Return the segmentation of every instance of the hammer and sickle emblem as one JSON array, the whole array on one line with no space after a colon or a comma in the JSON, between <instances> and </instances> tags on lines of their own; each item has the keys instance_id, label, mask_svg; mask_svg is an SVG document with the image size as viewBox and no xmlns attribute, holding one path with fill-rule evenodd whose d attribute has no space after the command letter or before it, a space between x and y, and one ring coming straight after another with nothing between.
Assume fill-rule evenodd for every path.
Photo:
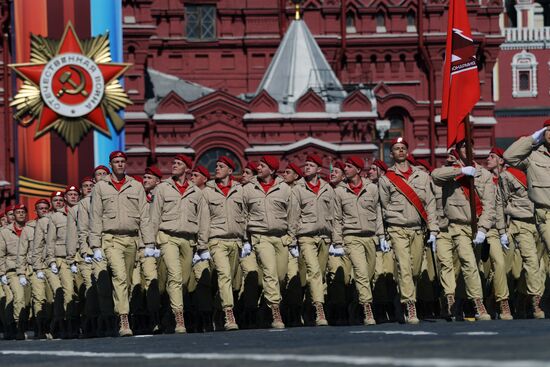
<instances>
[{"instance_id":1,"label":"hammer and sickle emblem","mask_svg":"<svg viewBox=\"0 0 550 367\"><path fill-rule=\"evenodd\" d=\"M68 67L75 72L79 76L80 83L78 84L71 78L73 73L69 71L64 72L58 79L62 84L69 84L72 88L72 89L64 87L61 88L56 94L58 98L65 94L74 95L81 94L85 97L88 97L88 92L84 89L86 85L86 81L83 72L79 69L73 66Z\"/></svg>"}]
</instances>

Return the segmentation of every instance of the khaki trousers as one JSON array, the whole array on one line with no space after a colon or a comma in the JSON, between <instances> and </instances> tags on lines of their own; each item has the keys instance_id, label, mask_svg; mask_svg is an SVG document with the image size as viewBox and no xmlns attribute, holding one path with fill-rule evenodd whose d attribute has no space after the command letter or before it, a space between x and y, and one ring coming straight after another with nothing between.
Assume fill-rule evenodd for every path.
<instances>
[{"instance_id":1,"label":"khaki trousers","mask_svg":"<svg viewBox=\"0 0 550 367\"><path fill-rule=\"evenodd\" d=\"M436 252L439 268L440 282L445 296L450 295L455 295L456 285L456 280L460 271L460 264L450 232L448 231L442 231L438 234L437 241Z\"/></svg>"},{"instance_id":2,"label":"khaki trousers","mask_svg":"<svg viewBox=\"0 0 550 367\"><path fill-rule=\"evenodd\" d=\"M345 250L347 255L350 259L352 264L356 288L359 295L359 303L364 305L373 301L372 291L372 287L371 283L375 274L376 262L376 247L378 240L376 236L365 237L348 235L344 237Z\"/></svg>"},{"instance_id":3,"label":"khaki trousers","mask_svg":"<svg viewBox=\"0 0 550 367\"><path fill-rule=\"evenodd\" d=\"M36 272L34 272L29 276L29 281L31 289L32 305L35 318L39 319L43 319L47 318L47 304L46 289L48 286L46 279L38 279L36 276Z\"/></svg>"},{"instance_id":4,"label":"khaki trousers","mask_svg":"<svg viewBox=\"0 0 550 367\"><path fill-rule=\"evenodd\" d=\"M507 277L507 270L508 268L506 259L510 256L508 252L513 253L513 249L506 251L503 248L500 242L500 236L496 229L491 229L487 234L487 241L490 247L489 257L493 273L493 290L496 302L500 302L509 298L509 293Z\"/></svg>"},{"instance_id":5,"label":"khaki trousers","mask_svg":"<svg viewBox=\"0 0 550 367\"><path fill-rule=\"evenodd\" d=\"M158 312L160 305L160 300L158 284L157 259L153 257L145 257L142 249L136 252L136 262L132 278L132 288L131 293L132 297L136 297L138 298L131 301L137 303L138 309L143 312L146 310L150 312Z\"/></svg>"},{"instance_id":6,"label":"khaki trousers","mask_svg":"<svg viewBox=\"0 0 550 367\"><path fill-rule=\"evenodd\" d=\"M8 271L6 275L8 279L9 287L11 291L13 299L13 320L18 323L21 313L25 306L25 292L23 287L19 281L19 277L15 271Z\"/></svg>"},{"instance_id":7,"label":"khaki trousers","mask_svg":"<svg viewBox=\"0 0 550 367\"><path fill-rule=\"evenodd\" d=\"M2 311L5 323L4 325L9 324L14 322L14 298L8 281L8 285L4 285L2 282L1 288L3 289L4 297L4 302Z\"/></svg>"},{"instance_id":8,"label":"khaki trousers","mask_svg":"<svg viewBox=\"0 0 550 367\"><path fill-rule=\"evenodd\" d=\"M171 236L159 230L157 237L157 241L160 247L162 257L166 266L167 274L167 278L166 291L169 296L171 309L175 312L184 308L183 299L183 284L185 284L187 290L192 272L192 263L194 247L191 239Z\"/></svg>"},{"instance_id":9,"label":"khaki trousers","mask_svg":"<svg viewBox=\"0 0 550 367\"><path fill-rule=\"evenodd\" d=\"M63 290L59 275L52 272L50 268L43 270L46 277L48 285L49 285L52 293L53 299L53 318L59 319L64 317L64 310L63 306L64 302L64 297Z\"/></svg>"},{"instance_id":10,"label":"khaki trousers","mask_svg":"<svg viewBox=\"0 0 550 367\"><path fill-rule=\"evenodd\" d=\"M263 274L263 281L264 295L269 305L279 304L281 301L281 284L283 283L287 273L289 253L288 248L280 237L255 234L251 237L253 249L258 261L258 264Z\"/></svg>"},{"instance_id":11,"label":"khaki trousers","mask_svg":"<svg viewBox=\"0 0 550 367\"><path fill-rule=\"evenodd\" d=\"M86 263L83 259L80 254L77 254L76 259L78 266L78 274L82 281L78 288L78 295L80 303L83 304L83 314L88 317L97 315L97 294L96 290L94 286L93 273L93 263Z\"/></svg>"},{"instance_id":12,"label":"khaki trousers","mask_svg":"<svg viewBox=\"0 0 550 367\"><path fill-rule=\"evenodd\" d=\"M537 229L534 224L512 219L508 228L511 239L515 244L520 253L527 286L527 294L530 295L542 296L544 292L544 277L540 270L536 244L537 242Z\"/></svg>"},{"instance_id":13,"label":"khaki trousers","mask_svg":"<svg viewBox=\"0 0 550 367\"><path fill-rule=\"evenodd\" d=\"M311 297L313 303L325 303L325 275L328 258L328 253L329 245L324 238L318 236L312 237L302 236L298 238L298 243L300 250L300 256L303 260L306 270L306 277Z\"/></svg>"},{"instance_id":14,"label":"khaki trousers","mask_svg":"<svg viewBox=\"0 0 550 367\"><path fill-rule=\"evenodd\" d=\"M63 311L67 317L76 317L77 312L76 309L76 304L75 283L74 274L71 272L70 267L65 258L57 257L55 262L59 271L58 276L61 284L63 295Z\"/></svg>"},{"instance_id":15,"label":"khaki trousers","mask_svg":"<svg viewBox=\"0 0 550 367\"><path fill-rule=\"evenodd\" d=\"M108 268L108 263L106 259L99 262L94 261L92 264L93 276L92 280L94 281L95 289L97 293L97 301L100 313L102 317L108 317L112 316L114 311L113 298L113 286L111 274ZM105 251L103 251L104 258L106 258Z\"/></svg>"},{"instance_id":16,"label":"khaki trousers","mask_svg":"<svg viewBox=\"0 0 550 367\"><path fill-rule=\"evenodd\" d=\"M416 302L416 283L421 273L422 260L424 247L424 231L394 226L387 229L393 249L398 271L398 283L400 291L400 298L402 304L410 301Z\"/></svg>"},{"instance_id":17,"label":"khaki trousers","mask_svg":"<svg viewBox=\"0 0 550 367\"><path fill-rule=\"evenodd\" d=\"M219 294L223 308L234 308L233 289L233 281L236 277L239 266L239 253L240 249L239 242L235 241L218 239L214 239L209 242L209 248L215 268L217 272Z\"/></svg>"},{"instance_id":18,"label":"khaki trousers","mask_svg":"<svg viewBox=\"0 0 550 367\"><path fill-rule=\"evenodd\" d=\"M373 297L376 303L392 303L397 287L396 288L397 271L393 250L388 251L390 252L385 253L381 251L376 251L376 262L374 276L372 281L373 287Z\"/></svg>"},{"instance_id":19,"label":"khaki trousers","mask_svg":"<svg viewBox=\"0 0 550 367\"><path fill-rule=\"evenodd\" d=\"M351 284L352 268L351 260L348 255L342 256L328 256L326 280L327 284L327 302L334 304L342 304L346 302L346 288Z\"/></svg>"},{"instance_id":20,"label":"khaki trousers","mask_svg":"<svg viewBox=\"0 0 550 367\"><path fill-rule=\"evenodd\" d=\"M241 274L241 278L239 294L239 299L245 309L253 309L257 307L262 284L262 275L260 270L255 252L252 252L251 254L239 260Z\"/></svg>"},{"instance_id":21,"label":"khaki trousers","mask_svg":"<svg viewBox=\"0 0 550 367\"><path fill-rule=\"evenodd\" d=\"M550 254L550 209L542 208L536 208L535 211L535 215L537 226L540 236L548 251Z\"/></svg>"},{"instance_id":22,"label":"khaki trousers","mask_svg":"<svg viewBox=\"0 0 550 367\"><path fill-rule=\"evenodd\" d=\"M138 237L132 236L116 236L109 234L102 235L102 247L107 259L108 265L112 274L113 296L114 310L117 315L129 314L129 299L133 270L135 263L135 259L138 243Z\"/></svg>"},{"instance_id":23,"label":"khaki trousers","mask_svg":"<svg viewBox=\"0 0 550 367\"><path fill-rule=\"evenodd\" d=\"M464 278L466 289L466 293L469 299L482 298L483 296L480 276L473 247L471 227L469 225L457 224L452 223L449 227L449 233L452 237L454 248L457 252L460 263L462 273Z\"/></svg>"}]
</instances>

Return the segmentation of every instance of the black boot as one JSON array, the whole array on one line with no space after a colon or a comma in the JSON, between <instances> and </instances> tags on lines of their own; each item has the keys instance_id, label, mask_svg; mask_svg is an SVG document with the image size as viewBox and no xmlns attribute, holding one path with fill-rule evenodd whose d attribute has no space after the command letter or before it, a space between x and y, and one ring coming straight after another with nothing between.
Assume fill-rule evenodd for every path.
<instances>
[{"instance_id":1,"label":"black boot","mask_svg":"<svg viewBox=\"0 0 550 367\"><path fill-rule=\"evenodd\" d=\"M22 320L20 319L17 324L16 339L17 340L25 340L26 338L25 330L26 331L24 320Z\"/></svg>"},{"instance_id":2,"label":"black boot","mask_svg":"<svg viewBox=\"0 0 550 367\"><path fill-rule=\"evenodd\" d=\"M45 339L47 338L46 334L47 330L46 325L46 319L42 318L38 318L37 320L36 318L36 326L37 332L35 336L36 339Z\"/></svg>"},{"instance_id":3,"label":"black boot","mask_svg":"<svg viewBox=\"0 0 550 367\"><path fill-rule=\"evenodd\" d=\"M5 326L4 335L4 340L15 340L17 328L15 322L11 322Z\"/></svg>"}]
</instances>

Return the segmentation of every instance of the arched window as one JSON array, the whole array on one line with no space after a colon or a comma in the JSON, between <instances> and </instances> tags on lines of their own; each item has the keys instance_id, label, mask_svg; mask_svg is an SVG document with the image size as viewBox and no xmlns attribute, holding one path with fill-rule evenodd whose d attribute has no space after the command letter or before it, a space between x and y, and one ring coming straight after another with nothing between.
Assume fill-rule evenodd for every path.
<instances>
[{"instance_id":1,"label":"arched window","mask_svg":"<svg viewBox=\"0 0 550 367\"><path fill-rule=\"evenodd\" d=\"M197 165L201 165L207 168L211 175L215 174L216 165L218 158L222 156L226 156L232 159L236 166L234 172L235 176L241 173L241 166L239 158L231 151L227 149L223 148L214 148L209 150L202 154L197 163Z\"/></svg>"},{"instance_id":2,"label":"arched window","mask_svg":"<svg viewBox=\"0 0 550 367\"><path fill-rule=\"evenodd\" d=\"M522 98L535 97L538 95L537 88L537 67L538 63L534 54L532 54L524 50L520 53L514 55L511 66L512 66L513 89L512 94L514 98Z\"/></svg>"},{"instance_id":3,"label":"arched window","mask_svg":"<svg viewBox=\"0 0 550 367\"><path fill-rule=\"evenodd\" d=\"M385 20L385 16L384 12L380 11L376 14L376 32L381 33L385 33L386 31Z\"/></svg>"},{"instance_id":4,"label":"arched window","mask_svg":"<svg viewBox=\"0 0 550 367\"><path fill-rule=\"evenodd\" d=\"M407 12L407 32L416 32L416 16L415 12L412 9Z\"/></svg>"},{"instance_id":5,"label":"arched window","mask_svg":"<svg viewBox=\"0 0 550 367\"><path fill-rule=\"evenodd\" d=\"M352 11L348 11L346 14L346 32L349 33L355 33L357 32L355 24L355 15Z\"/></svg>"}]
</instances>

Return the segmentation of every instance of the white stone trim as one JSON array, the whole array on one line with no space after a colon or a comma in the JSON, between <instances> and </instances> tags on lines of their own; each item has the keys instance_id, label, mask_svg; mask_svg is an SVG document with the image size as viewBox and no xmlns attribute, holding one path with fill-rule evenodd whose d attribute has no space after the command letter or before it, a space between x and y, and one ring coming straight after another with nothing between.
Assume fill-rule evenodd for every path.
<instances>
[{"instance_id":1,"label":"white stone trim","mask_svg":"<svg viewBox=\"0 0 550 367\"><path fill-rule=\"evenodd\" d=\"M537 87L537 67L538 63L534 54L530 53L523 49L522 52L518 53L513 57L511 65L512 67L512 83L513 81L512 96L515 98L529 98L538 96ZM520 71L530 71L530 91L521 91L519 88L519 75Z\"/></svg>"},{"instance_id":2,"label":"white stone trim","mask_svg":"<svg viewBox=\"0 0 550 367\"><path fill-rule=\"evenodd\" d=\"M378 145L368 143L364 144L336 144L323 141L312 137L309 137L302 140L289 144L258 145L245 149L245 153L285 153L305 146L309 144L321 147L334 152L354 152L361 151L370 152L378 150Z\"/></svg>"}]
</instances>

